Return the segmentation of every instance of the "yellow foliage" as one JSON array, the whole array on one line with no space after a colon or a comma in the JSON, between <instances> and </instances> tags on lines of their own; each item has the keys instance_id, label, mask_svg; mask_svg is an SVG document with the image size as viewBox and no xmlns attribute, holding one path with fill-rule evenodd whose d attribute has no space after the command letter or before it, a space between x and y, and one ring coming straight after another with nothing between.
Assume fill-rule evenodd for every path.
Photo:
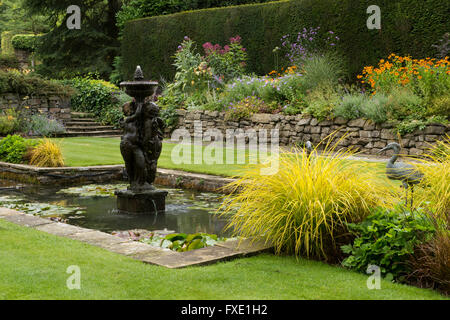
<instances>
[{"instance_id":1,"label":"yellow foliage","mask_svg":"<svg viewBox=\"0 0 450 320\"><path fill-rule=\"evenodd\" d=\"M261 170L265 165L257 165L246 172L245 176L227 187L239 192L226 196L220 211L224 214L233 214L228 227L234 230L235 235L248 238L261 237L274 245L277 253L285 253L318 258L327 258L328 253L335 253L339 251L336 240L349 232L345 223L356 223L364 220L374 207L391 205L392 201L388 186L366 169L365 163L348 160L355 152L338 150L328 144L320 157L315 150L309 156L305 150L287 154L281 154L279 160L279 171L273 175L261 175Z\"/></svg>"},{"instance_id":2,"label":"yellow foliage","mask_svg":"<svg viewBox=\"0 0 450 320\"><path fill-rule=\"evenodd\" d=\"M423 190L420 194L420 206L425 208L443 221L450 221L449 217L450 213L450 136L447 135L447 138L443 141L438 142L431 150L430 154L416 166L424 175L424 180L420 183Z\"/></svg>"},{"instance_id":3,"label":"yellow foliage","mask_svg":"<svg viewBox=\"0 0 450 320\"><path fill-rule=\"evenodd\" d=\"M43 139L31 152L30 165L34 165L40 167L64 167L64 161L60 146L54 142L48 139Z\"/></svg>"}]
</instances>

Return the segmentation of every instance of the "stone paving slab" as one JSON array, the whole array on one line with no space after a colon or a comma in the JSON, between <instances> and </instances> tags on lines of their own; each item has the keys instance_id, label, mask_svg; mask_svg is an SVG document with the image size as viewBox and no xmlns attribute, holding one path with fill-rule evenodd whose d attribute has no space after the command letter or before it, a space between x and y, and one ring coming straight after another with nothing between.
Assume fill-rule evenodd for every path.
<instances>
[{"instance_id":1,"label":"stone paving slab","mask_svg":"<svg viewBox=\"0 0 450 320\"><path fill-rule=\"evenodd\" d=\"M53 223L51 220L45 219L30 215L22 214L18 214L20 215L9 215L4 217L4 219L8 221L22 226L29 227L33 227Z\"/></svg>"},{"instance_id":2,"label":"stone paving slab","mask_svg":"<svg viewBox=\"0 0 450 320\"><path fill-rule=\"evenodd\" d=\"M67 236L78 233L86 232L90 231L90 230L62 223L57 222L53 222L53 223L37 226L34 228L37 230L52 234L54 235L66 237Z\"/></svg>"},{"instance_id":3,"label":"stone paving slab","mask_svg":"<svg viewBox=\"0 0 450 320\"><path fill-rule=\"evenodd\" d=\"M0 208L0 218L4 218L4 217L9 216L26 215L24 214L11 209L4 208Z\"/></svg>"},{"instance_id":4,"label":"stone paving slab","mask_svg":"<svg viewBox=\"0 0 450 320\"><path fill-rule=\"evenodd\" d=\"M127 241L129 240L124 239L105 233L98 231L92 230L87 231L83 231L79 233L76 233L65 236L71 239L76 240L90 244L96 246L104 248L108 248L112 245L116 245Z\"/></svg>"},{"instance_id":5,"label":"stone paving slab","mask_svg":"<svg viewBox=\"0 0 450 320\"><path fill-rule=\"evenodd\" d=\"M260 241L253 242L249 240L245 240L241 241L237 240L228 241L215 246L181 253L171 251L167 249L159 248L146 244L122 238L98 231L65 224L29 215L13 210L0 208L0 217L10 222L27 227L31 227L39 231L83 242L119 254L150 264L156 265L173 269L193 266L204 265L267 251L272 247Z\"/></svg>"}]
</instances>

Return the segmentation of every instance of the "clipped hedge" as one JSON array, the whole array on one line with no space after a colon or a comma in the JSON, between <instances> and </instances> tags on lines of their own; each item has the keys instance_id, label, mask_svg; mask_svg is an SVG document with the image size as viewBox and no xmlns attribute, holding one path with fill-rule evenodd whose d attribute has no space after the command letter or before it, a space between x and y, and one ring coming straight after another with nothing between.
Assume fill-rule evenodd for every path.
<instances>
[{"instance_id":1,"label":"clipped hedge","mask_svg":"<svg viewBox=\"0 0 450 320\"><path fill-rule=\"evenodd\" d=\"M435 48L431 48L450 28L450 23L447 15L450 10L450 2L439 0L378 0L377 4L382 10L382 30L368 30L366 24L369 15L365 12L373 1L365 0L292 0L262 4L238 6L232 7L208 9L134 20L126 23L122 45L122 54L123 60L121 72L125 78L131 79L136 65L141 65L147 76L156 79L160 77L170 79L174 76L173 56L184 36L189 36L200 46L205 42L225 44L231 36L240 35L249 54L248 71L263 74L270 72L275 66L273 49L280 44L280 39L284 34L295 33L306 27L314 27L319 26L323 29L336 31L341 39L339 46L347 64L350 76L360 72L363 66L376 64L380 58L388 56L392 52L402 55L410 54L415 57L427 57L435 54Z\"/></svg>"},{"instance_id":2,"label":"clipped hedge","mask_svg":"<svg viewBox=\"0 0 450 320\"><path fill-rule=\"evenodd\" d=\"M12 37L12 45L14 49L18 49L27 51L32 52L34 52L38 44L38 42L41 36L40 35L24 34L19 34Z\"/></svg>"},{"instance_id":3,"label":"clipped hedge","mask_svg":"<svg viewBox=\"0 0 450 320\"><path fill-rule=\"evenodd\" d=\"M14 48L12 45L12 39L15 34L14 32L9 31L5 31L1 33L1 53L5 55L13 55L14 53Z\"/></svg>"}]
</instances>

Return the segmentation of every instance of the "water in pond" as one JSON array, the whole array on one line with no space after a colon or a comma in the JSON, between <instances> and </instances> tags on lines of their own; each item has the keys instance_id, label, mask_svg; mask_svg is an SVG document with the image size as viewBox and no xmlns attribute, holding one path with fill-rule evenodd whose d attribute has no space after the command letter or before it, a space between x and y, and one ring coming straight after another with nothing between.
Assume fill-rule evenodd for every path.
<instances>
[{"instance_id":1,"label":"water in pond","mask_svg":"<svg viewBox=\"0 0 450 320\"><path fill-rule=\"evenodd\" d=\"M127 188L124 184L102 185L94 185L70 188L55 188L39 186L19 186L0 181L0 206L15 209L27 213L48 217L55 217L63 219L66 223L82 227L110 233L114 231L122 231L136 229L143 229L151 231L167 229L176 232L191 234L201 232L223 236L229 236L229 232L224 231L227 221L225 217L219 217L215 212L221 201L221 195L210 193L200 193L187 190L160 188L169 191L165 214L142 216L119 214L116 209L116 199L114 195L115 190Z\"/></svg>"}]
</instances>

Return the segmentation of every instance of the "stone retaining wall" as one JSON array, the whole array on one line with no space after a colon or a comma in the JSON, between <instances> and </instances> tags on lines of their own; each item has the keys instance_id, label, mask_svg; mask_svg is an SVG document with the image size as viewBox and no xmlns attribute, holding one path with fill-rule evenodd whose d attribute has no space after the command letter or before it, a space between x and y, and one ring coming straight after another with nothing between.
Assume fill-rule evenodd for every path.
<instances>
[{"instance_id":1,"label":"stone retaining wall","mask_svg":"<svg viewBox=\"0 0 450 320\"><path fill-rule=\"evenodd\" d=\"M0 162L0 179L4 179L29 184L61 186L68 186L82 184L90 184L118 182L121 181L125 182L124 173L124 165L97 166L85 167L40 168L33 166ZM224 187L235 180L232 179L209 175L192 173L180 171L164 169L159 168L155 184L163 186L194 190L202 192L211 192L228 193L232 191Z\"/></svg>"},{"instance_id":2,"label":"stone retaining wall","mask_svg":"<svg viewBox=\"0 0 450 320\"><path fill-rule=\"evenodd\" d=\"M341 141L340 146L345 147L355 146L364 154L376 154L390 142L400 142L403 148L402 154L421 155L437 140L443 139L446 134L450 134L450 126L439 124L430 125L423 130L417 130L400 138L393 132L393 126L388 124L375 124L369 120L359 119L349 121L342 118L338 118L319 122L317 119L300 115L292 116L265 114L254 114L251 118L238 121L225 121L225 112L207 111L198 110L189 112L185 110L178 110L179 118L178 128L185 128L194 136L208 136L208 129L220 129L225 139L227 130L233 129L254 130L264 129L268 130L279 129L281 145L294 145L310 141L316 144L333 132L338 131L336 136L340 137L347 133L347 137Z\"/></svg>"},{"instance_id":3,"label":"stone retaining wall","mask_svg":"<svg viewBox=\"0 0 450 320\"><path fill-rule=\"evenodd\" d=\"M70 99L68 98L56 96L23 96L11 93L7 93L5 94L0 94L0 110L3 110L12 108L16 108L20 106L25 107L29 107L33 113L40 113L49 117L65 122L70 121L71 117L70 103Z\"/></svg>"}]
</instances>

